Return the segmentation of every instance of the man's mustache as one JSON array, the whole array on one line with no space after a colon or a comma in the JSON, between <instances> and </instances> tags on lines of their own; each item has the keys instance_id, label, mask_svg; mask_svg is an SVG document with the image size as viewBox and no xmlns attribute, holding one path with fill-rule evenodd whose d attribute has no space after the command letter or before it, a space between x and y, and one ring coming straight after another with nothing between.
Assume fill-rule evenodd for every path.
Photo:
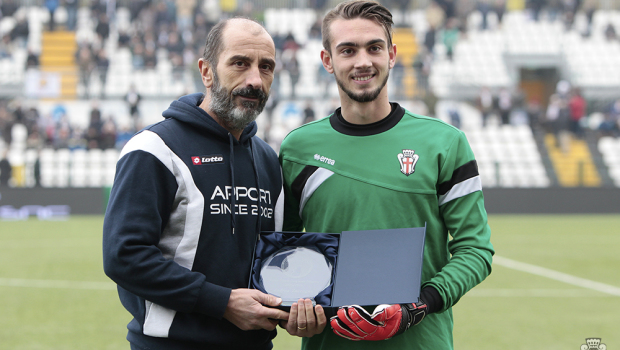
<instances>
[{"instance_id":1,"label":"man's mustache","mask_svg":"<svg viewBox=\"0 0 620 350\"><path fill-rule=\"evenodd\" d=\"M256 98L260 100L263 100L267 98L267 94L266 94L260 89L255 89L250 86L234 90L232 94L234 96L240 96L248 98Z\"/></svg>"}]
</instances>

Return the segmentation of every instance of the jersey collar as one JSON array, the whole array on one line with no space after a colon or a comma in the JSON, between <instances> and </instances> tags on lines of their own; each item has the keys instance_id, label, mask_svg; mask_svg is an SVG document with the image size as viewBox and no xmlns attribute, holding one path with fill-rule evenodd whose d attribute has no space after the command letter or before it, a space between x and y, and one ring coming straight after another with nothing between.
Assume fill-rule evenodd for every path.
<instances>
[{"instance_id":1,"label":"jersey collar","mask_svg":"<svg viewBox=\"0 0 620 350\"><path fill-rule=\"evenodd\" d=\"M342 116L340 107L330 116L330 123L333 128L340 133L352 136L369 136L378 134L386 131L392 128L401 120L404 115L405 111L398 103L391 103L391 112L386 118L370 124L353 124L345 120Z\"/></svg>"}]
</instances>

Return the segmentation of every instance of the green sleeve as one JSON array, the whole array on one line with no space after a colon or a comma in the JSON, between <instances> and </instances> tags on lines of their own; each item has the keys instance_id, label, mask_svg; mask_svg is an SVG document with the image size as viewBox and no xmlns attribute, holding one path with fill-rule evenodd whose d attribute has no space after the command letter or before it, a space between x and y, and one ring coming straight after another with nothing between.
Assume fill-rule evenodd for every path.
<instances>
[{"instance_id":1,"label":"green sleeve","mask_svg":"<svg viewBox=\"0 0 620 350\"><path fill-rule=\"evenodd\" d=\"M453 306L464 294L484 280L491 272L491 266L494 250L490 240L490 228L488 224L483 195L481 188L470 193L463 195L440 206L440 214L452 238L448 243L448 249L451 256L448 263L425 285L433 286L441 294L444 304L441 312ZM463 133L453 142L440 171L440 181L445 181L451 179L461 166L473 160L473 153Z\"/></svg>"}]
</instances>

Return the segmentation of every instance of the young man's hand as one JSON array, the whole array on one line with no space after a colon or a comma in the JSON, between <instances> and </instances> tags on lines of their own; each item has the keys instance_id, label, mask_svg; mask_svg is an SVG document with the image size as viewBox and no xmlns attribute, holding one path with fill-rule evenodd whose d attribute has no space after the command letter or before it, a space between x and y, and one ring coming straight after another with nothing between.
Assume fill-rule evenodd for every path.
<instances>
[{"instance_id":1,"label":"young man's hand","mask_svg":"<svg viewBox=\"0 0 620 350\"><path fill-rule=\"evenodd\" d=\"M321 305L313 306L311 299L299 299L297 303L293 303L290 310L290 315L288 321L281 322L281 326L286 329L289 334L301 337L310 337L323 331L327 323L327 319L325 315L324 310Z\"/></svg>"},{"instance_id":2,"label":"young man's hand","mask_svg":"<svg viewBox=\"0 0 620 350\"><path fill-rule=\"evenodd\" d=\"M427 305L421 300L414 304L406 304L380 305L376 307L372 315L367 312L362 307L355 305L342 307L338 310L337 315L331 318L330 323L335 334L350 340L385 340L402 333L412 325L416 325L422 321L427 312Z\"/></svg>"}]
</instances>

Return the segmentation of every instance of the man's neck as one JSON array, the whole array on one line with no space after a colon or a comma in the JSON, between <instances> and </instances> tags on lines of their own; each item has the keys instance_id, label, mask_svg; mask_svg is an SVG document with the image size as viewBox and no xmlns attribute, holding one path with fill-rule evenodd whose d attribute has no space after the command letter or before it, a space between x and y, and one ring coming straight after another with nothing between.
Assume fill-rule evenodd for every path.
<instances>
[{"instance_id":1,"label":"man's neck","mask_svg":"<svg viewBox=\"0 0 620 350\"><path fill-rule=\"evenodd\" d=\"M361 103L352 100L345 94L346 98L341 98L341 113L343 118L349 123L362 125L377 122L387 117L391 111L391 106L388 98L387 94L380 94L374 101Z\"/></svg>"}]
</instances>

